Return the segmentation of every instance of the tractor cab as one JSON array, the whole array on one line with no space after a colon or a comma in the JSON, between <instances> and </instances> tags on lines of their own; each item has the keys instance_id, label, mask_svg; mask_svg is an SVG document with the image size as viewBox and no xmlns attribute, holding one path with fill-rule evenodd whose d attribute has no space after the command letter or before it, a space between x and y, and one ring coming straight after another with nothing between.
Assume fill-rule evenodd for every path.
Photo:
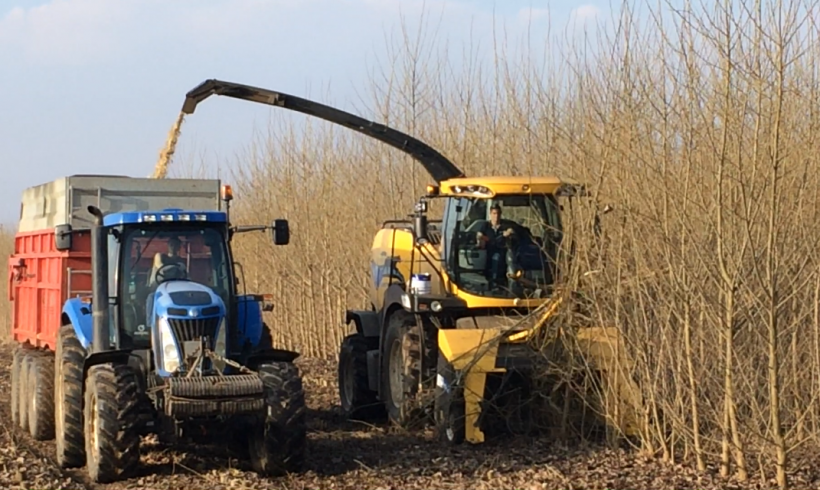
<instances>
[{"instance_id":1,"label":"tractor cab","mask_svg":"<svg viewBox=\"0 0 820 490\"><path fill-rule=\"evenodd\" d=\"M242 349L242 345L228 345L246 340L245 321L239 322L239 316L247 316L247 308L238 308L241 300L256 299L237 295L230 241L234 232L272 228L267 226L251 227L230 227L227 211L184 211L176 208L153 212L144 211L109 214L104 219L104 232L107 238L109 307L111 323L119 327L111 329L112 343L120 348L151 350L158 375L165 376L188 371L186 359L197 358L205 347L224 359ZM280 222L278 235L274 233L274 244L287 243L287 237L282 237ZM213 365L220 373L225 370L222 362ZM198 366L199 370L211 370L207 364ZM239 326L230 331L230 324ZM261 325L254 325L254 330L261 329Z\"/></svg>"},{"instance_id":2,"label":"tractor cab","mask_svg":"<svg viewBox=\"0 0 820 490\"><path fill-rule=\"evenodd\" d=\"M187 343L199 341L203 336L210 340L209 347L222 356L226 356L225 319L231 317L232 300L236 295L226 213L217 211L189 212L173 209L167 209L156 212L117 213L106 216L104 222L107 238L109 293L112 323L117 326L114 343L122 348L151 349L161 374L170 374L178 369Z\"/></svg>"},{"instance_id":3,"label":"tractor cab","mask_svg":"<svg viewBox=\"0 0 820 490\"><path fill-rule=\"evenodd\" d=\"M563 237L561 210L557 198L568 191L564 183L555 178L492 177L471 179L462 178L445 181L439 186L428 186L428 197L446 198L441 226L441 252L442 264L452 285L467 294L489 298L508 299L536 299L548 296L555 281L558 253Z\"/></svg>"}]
</instances>

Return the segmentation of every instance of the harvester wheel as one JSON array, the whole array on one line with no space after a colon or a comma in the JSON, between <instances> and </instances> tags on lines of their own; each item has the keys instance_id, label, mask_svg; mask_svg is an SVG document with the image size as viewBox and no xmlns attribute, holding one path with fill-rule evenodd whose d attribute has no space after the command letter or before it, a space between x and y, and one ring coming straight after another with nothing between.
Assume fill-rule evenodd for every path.
<instances>
[{"instance_id":1,"label":"harvester wheel","mask_svg":"<svg viewBox=\"0 0 820 490\"><path fill-rule=\"evenodd\" d=\"M421 329L413 316L402 311L397 311L390 316L384 343L385 349L382 366L382 390L386 395L385 403L390 420L401 427L406 428L417 428L423 420L423 409L415 404L419 389L421 374Z\"/></svg>"},{"instance_id":2,"label":"harvester wheel","mask_svg":"<svg viewBox=\"0 0 820 490\"><path fill-rule=\"evenodd\" d=\"M370 420L384 416L384 405L379 403L376 392L370 389L368 381L367 353L370 347L368 339L357 333L349 335L344 338L340 349L338 371L338 380L340 397L342 409L347 418L365 420Z\"/></svg>"},{"instance_id":3,"label":"harvester wheel","mask_svg":"<svg viewBox=\"0 0 820 490\"><path fill-rule=\"evenodd\" d=\"M96 483L108 483L130 476L139 464L140 456L139 418L140 402L138 381L133 368L125 365L101 364L90 367L86 380L84 416L85 426L85 448L89 477Z\"/></svg>"},{"instance_id":4,"label":"harvester wheel","mask_svg":"<svg viewBox=\"0 0 820 490\"><path fill-rule=\"evenodd\" d=\"M61 468L74 468L83 466L85 462L85 448L83 410L83 365L86 354L71 325L65 325L60 328L55 354L54 375L54 411L56 446L56 457L58 464Z\"/></svg>"},{"instance_id":5,"label":"harvester wheel","mask_svg":"<svg viewBox=\"0 0 820 490\"><path fill-rule=\"evenodd\" d=\"M252 431L248 439L248 443L251 463L255 471L266 476L277 476L301 471L304 463L306 444L306 404L302 380L298 369L294 364L285 362L261 364L258 371L264 385L266 398L267 412L262 429Z\"/></svg>"},{"instance_id":6,"label":"harvester wheel","mask_svg":"<svg viewBox=\"0 0 820 490\"><path fill-rule=\"evenodd\" d=\"M54 419L54 361L52 357L40 354L32 357L28 378L25 383L30 391L28 418L29 431L33 439L43 441L53 439L55 434Z\"/></svg>"},{"instance_id":7,"label":"harvester wheel","mask_svg":"<svg viewBox=\"0 0 820 490\"><path fill-rule=\"evenodd\" d=\"M24 355L24 351L18 347L14 352L11 373L11 416L13 424L20 424L20 400L19 393L22 386L20 375L22 370L22 360Z\"/></svg>"},{"instance_id":8,"label":"harvester wheel","mask_svg":"<svg viewBox=\"0 0 820 490\"><path fill-rule=\"evenodd\" d=\"M466 436L465 421L465 403L463 395L463 387L454 385L455 373L451 365L446 362L443 358L439 358L437 369L437 385L435 391L434 413L436 425L436 431L438 438L452 445L462 444Z\"/></svg>"}]
</instances>

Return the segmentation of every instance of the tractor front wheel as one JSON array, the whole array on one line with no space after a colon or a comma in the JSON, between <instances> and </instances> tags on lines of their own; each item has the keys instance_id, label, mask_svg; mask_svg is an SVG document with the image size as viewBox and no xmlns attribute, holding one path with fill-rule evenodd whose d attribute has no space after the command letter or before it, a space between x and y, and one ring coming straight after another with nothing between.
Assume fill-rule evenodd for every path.
<instances>
[{"instance_id":1,"label":"tractor front wheel","mask_svg":"<svg viewBox=\"0 0 820 490\"><path fill-rule=\"evenodd\" d=\"M267 409L261 430L254 430L248 437L250 460L255 471L265 476L280 476L301 471L304 464L306 445L306 404L302 380L298 369L294 364L286 362L275 362L261 365L258 371L264 385Z\"/></svg>"},{"instance_id":2,"label":"tractor front wheel","mask_svg":"<svg viewBox=\"0 0 820 490\"><path fill-rule=\"evenodd\" d=\"M102 364L90 367L86 380L84 416L85 426L85 449L89 476L96 483L109 483L131 476L139 464L140 456L139 416L140 402L137 378L132 368L124 365Z\"/></svg>"}]
</instances>

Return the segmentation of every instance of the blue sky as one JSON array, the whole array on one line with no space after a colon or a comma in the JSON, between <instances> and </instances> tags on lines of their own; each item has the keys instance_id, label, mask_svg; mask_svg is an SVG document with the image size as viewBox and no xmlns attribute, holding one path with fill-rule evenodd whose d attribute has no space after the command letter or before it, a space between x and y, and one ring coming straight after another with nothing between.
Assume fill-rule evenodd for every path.
<instances>
[{"instance_id":1,"label":"blue sky","mask_svg":"<svg viewBox=\"0 0 820 490\"><path fill-rule=\"evenodd\" d=\"M493 15L497 26L504 25L510 39L529 33L533 43L543 42L551 25L553 34L572 21L590 22L612 14L609 0L423 0L6 0L0 8L0 88L0 165L5 172L0 182L0 223L15 224L22 189L70 174L103 173L149 176L169 129L181 106L185 92L209 77L266 87L319 100L356 112L356 87L367 83L369 70L384 53L385 35L396 34L402 13L413 26L424 8L434 24L440 19L439 41L466 42L471 37L485 47L492 44ZM214 169L217 161L225 162L250 144L254 130L264 130L272 109L226 98L209 99L185 122L175 161L201 156Z\"/></svg>"}]
</instances>

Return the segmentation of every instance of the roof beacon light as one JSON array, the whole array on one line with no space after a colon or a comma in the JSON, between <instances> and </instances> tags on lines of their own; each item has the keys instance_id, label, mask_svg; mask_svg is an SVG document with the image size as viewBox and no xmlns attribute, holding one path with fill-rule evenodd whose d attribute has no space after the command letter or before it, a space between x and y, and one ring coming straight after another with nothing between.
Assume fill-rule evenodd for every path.
<instances>
[{"instance_id":1,"label":"roof beacon light","mask_svg":"<svg viewBox=\"0 0 820 490\"><path fill-rule=\"evenodd\" d=\"M230 185L222 185L221 190L221 199L224 201L230 201L234 198L233 197L232 189Z\"/></svg>"}]
</instances>

